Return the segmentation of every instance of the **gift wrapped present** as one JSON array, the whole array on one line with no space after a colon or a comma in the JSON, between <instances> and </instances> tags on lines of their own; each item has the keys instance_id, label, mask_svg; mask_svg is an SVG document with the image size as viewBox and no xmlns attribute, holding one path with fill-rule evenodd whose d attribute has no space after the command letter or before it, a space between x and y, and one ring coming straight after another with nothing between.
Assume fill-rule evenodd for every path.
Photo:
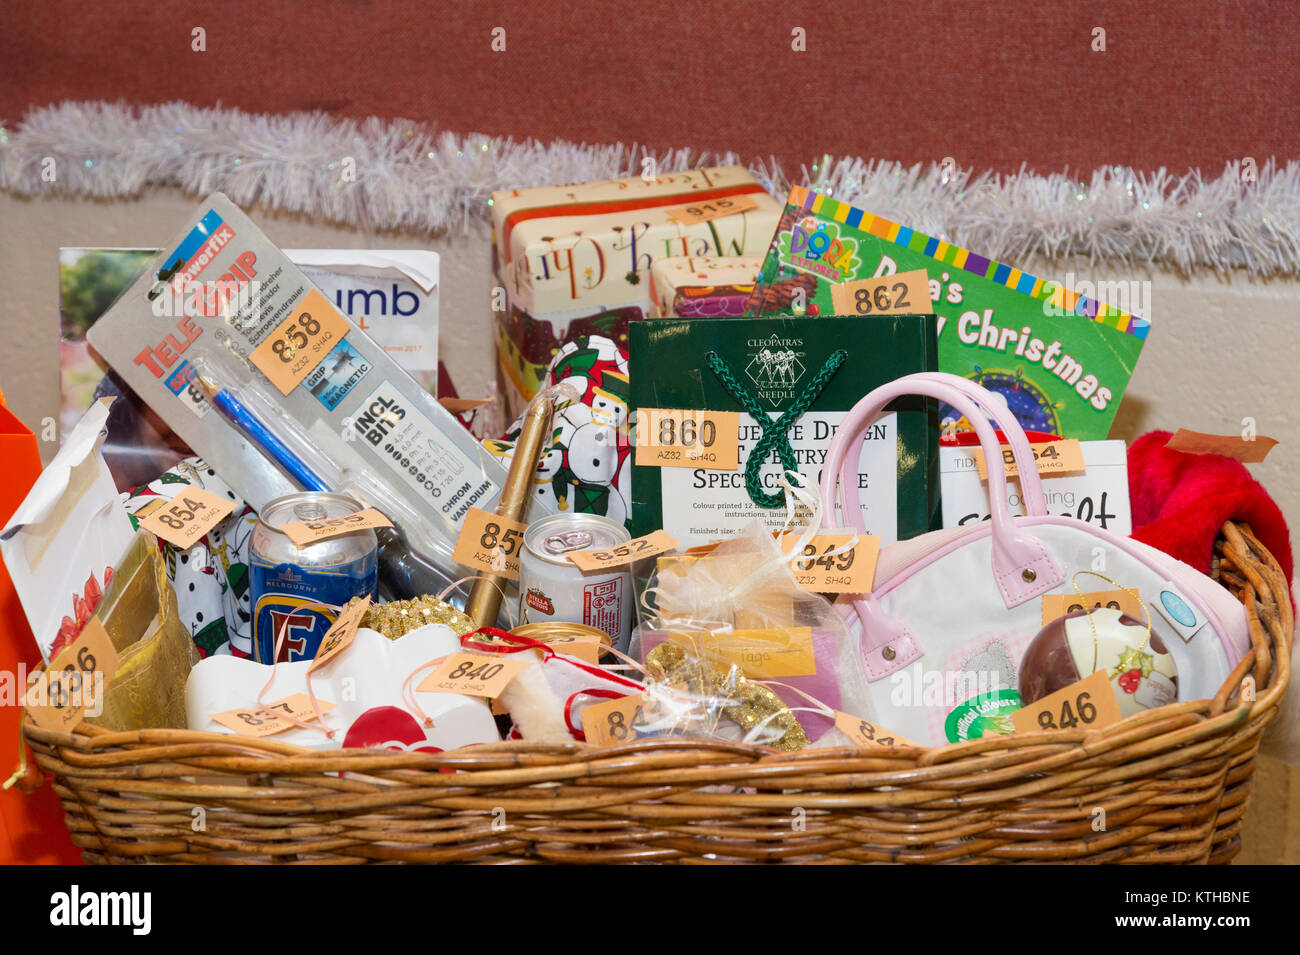
<instances>
[{"instance_id":1,"label":"gift wrapped present","mask_svg":"<svg viewBox=\"0 0 1300 955\"><path fill-rule=\"evenodd\" d=\"M632 462L627 425L629 387L627 354L610 338L593 334L565 343L551 361L543 380L544 387L566 385L555 401L551 432L545 442L535 478L535 497L559 512L594 513L627 524L631 517L630 473ZM489 451L509 461L523 425L522 416L513 423L502 440L484 442Z\"/></svg>"},{"instance_id":2,"label":"gift wrapped present","mask_svg":"<svg viewBox=\"0 0 1300 955\"><path fill-rule=\"evenodd\" d=\"M149 482L121 495L133 525L193 486L235 502L233 512L187 549L159 541L169 579L176 593L180 622L190 634L201 659L220 653L249 658L252 651L249 562L249 545L258 517L202 458L190 456Z\"/></svg>"},{"instance_id":3,"label":"gift wrapped present","mask_svg":"<svg viewBox=\"0 0 1300 955\"><path fill-rule=\"evenodd\" d=\"M742 166L702 168L673 174L497 192L492 195L495 280L502 292L493 303L499 357L498 382L512 415L522 412L523 404L539 390L547 365L563 344L580 335L602 334L626 349L628 324L651 314L651 269L655 261L672 256L741 256L761 254L769 244L782 208Z\"/></svg>"}]
</instances>

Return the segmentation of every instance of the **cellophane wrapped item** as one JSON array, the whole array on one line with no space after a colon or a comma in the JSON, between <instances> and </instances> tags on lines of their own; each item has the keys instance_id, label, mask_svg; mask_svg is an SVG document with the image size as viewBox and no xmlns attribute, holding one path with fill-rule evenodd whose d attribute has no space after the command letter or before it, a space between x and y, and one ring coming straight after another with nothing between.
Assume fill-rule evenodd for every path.
<instances>
[{"instance_id":1,"label":"cellophane wrapped item","mask_svg":"<svg viewBox=\"0 0 1300 955\"><path fill-rule=\"evenodd\" d=\"M501 694L499 702L509 713L513 722L511 737L541 742L584 741L582 710L589 705L642 692L644 684L635 678L551 649L544 642L488 627L463 636L460 640L467 651L486 653L524 654L532 657L532 663L517 674Z\"/></svg>"},{"instance_id":2,"label":"cellophane wrapped item","mask_svg":"<svg viewBox=\"0 0 1300 955\"><path fill-rule=\"evenodd\" d=\"M517 674L501 695L500 702L510 713L514 726L510 736L539 742L589 741L583 716L586 707L631 696L639 698L634 715L619 721L620 733L606 742L624 742L659 736L707 737L758 743L792 751L809 743L793 712L770 689L746 678L740 667L715 663L692 653L675 643L662 643L649 656L643 676L627 665L601 666L564 654L530 638L486 628L462 638L467 650L534 655L533 662Z\"/></svg>"},{"instance_id":3,"label":"cellophane wrapped item","mask_svg":"<svg viewBox=\"0 0 1300 955\"><path fill-rule=\"evenodd\" d=\"M643 597L643 622L633 631L632 653L649 667L656 666L656 654L663 659L665 643L678 646L687 657L710 663L725 673L736 667L746 680L768 689L794 711L809 740L817 741L833 728L832 710L870 719L872 715L865 675L855 640L838 611L823 597L800 588L790 564L791 555L802 555L801 546L787 553L757 520L738 536L726 540L707 552L662 557Z\"/></svg>"},{"instance_id":4,"label":"cellophane wrapped item","mask_svg":"<svg viewBox=\"0 0 1300 955\"><path fill-rule=\"evenodd\" d=\"M660 644L647 654L646 720L631 727L639 735L674 735L718 738L769 746L789 752L809 746L807 734L793 711L768 687L746 677L741 667L734 664L719 663L693 652L676 642L668 641Z\"/></svg>"}]
</instances>

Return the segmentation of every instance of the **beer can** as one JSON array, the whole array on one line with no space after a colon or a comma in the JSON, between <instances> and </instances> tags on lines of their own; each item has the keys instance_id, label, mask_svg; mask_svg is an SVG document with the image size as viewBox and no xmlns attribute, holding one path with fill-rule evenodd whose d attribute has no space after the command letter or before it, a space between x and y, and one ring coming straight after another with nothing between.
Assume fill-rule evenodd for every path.
<instances>
[{"instance_id":1,"label":"beer can","mask_svg":"<svg viewBox=\"0 0 1300 955\"><path fill-rule=\"evenodd\" d=\"M360 530L298 548L280 528L289 523L331 520L363 510L363 506L349 495L324 492L300 492L274 499L263 506L250 543L250 602L252 609L252 636L254 660L265 663L314 659L322 639L337 618L338 610L355 596L376 596L378 575L377 539L373 529ZM278 661L275 657L276 638L284 630Z\"/></svg>"},{"instance_id":2,"label":"beer can","mask_svg":"<svg viewBox=\"0 0 1300 955\"><path fill-rule=\"evenodd\" d=\"M585 573L567 557L570 552L614 547L631 539L623 524L595 514L555 514L530 523L525 534L520 566L520 624L556 621L575 623L595 628L608 634L614 647L626 653L632 628L633 590L631 572L627 569Z\"/></svg>"}]
</instances>

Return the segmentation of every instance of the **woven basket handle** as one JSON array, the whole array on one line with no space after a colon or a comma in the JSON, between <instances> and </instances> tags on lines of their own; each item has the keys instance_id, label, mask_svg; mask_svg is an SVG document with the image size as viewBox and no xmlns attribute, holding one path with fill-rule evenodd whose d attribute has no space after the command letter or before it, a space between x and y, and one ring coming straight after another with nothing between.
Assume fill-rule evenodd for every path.
<instances>
[{"instance_id":1,"label":"woven basket handle","mask_svg":"<svg viewBox=\"0 0 1300 955\"><path fill-rule=\"evenodd\" d=\"M1021 426L990 392L959 376L943 373L919 373L899 378L872 391L853 407L833 438L822 474L821 503L827 521L832 521L837 498L842 497L844 520L861 533L866 531L855 477L858 464L857 451L866 429L873 424L892 400L909 395L921 395L945 401L964 415L973 425L987 461L993 543L993 571L1008 608L1049 591L1063 581L1062 573L1051 559L1042 543L1026 532L1017 529L1008 510L1005 471L999 442L987 416L996 420L1013 452L1027 513L1035 517L1047 514L1043 491L1030 446Z\"/></svg>"}]
</instances>

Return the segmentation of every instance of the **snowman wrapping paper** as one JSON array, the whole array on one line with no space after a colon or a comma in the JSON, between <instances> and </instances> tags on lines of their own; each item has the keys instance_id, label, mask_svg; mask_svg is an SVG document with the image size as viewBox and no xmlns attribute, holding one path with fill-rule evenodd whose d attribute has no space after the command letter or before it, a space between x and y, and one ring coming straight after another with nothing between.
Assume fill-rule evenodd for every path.
<instances>
[{"instance_id":1,"label":"snowman wrapping paper","mask_svg":"<svg viewBox=\"0 0 1300 955\"><path fill-rule=\"evenodd\" d=\"M613 340L592 334L562 345L550 363L542 388L558 387L561 391L555 402L551 433L544 443L535 480L534 496L553 505L559 513L594 513L630 526L631 449L627 430L629 387L627 355ZM523 415L510 426L504 439L484 442L486 447L508 463L522 427Z\"/></svg>"},{"instance_id":2,"label":"snowman wrapping paper","mask_svg":"<svg viewBox=\"0 0 1300 955\"><path fill-rule=\"evenodd\" d=\"M192 636L201 659L215 655L252 656L249 580L249 544L258 516L201 458L190 456L152 481L121 495L134 529L139 527L140 512L158 499L169 500L194 485L236 503L232 513L189 549L182 549L160 540L168 575L177 595L180 618Z\"/></svg>"}]
</instances>

